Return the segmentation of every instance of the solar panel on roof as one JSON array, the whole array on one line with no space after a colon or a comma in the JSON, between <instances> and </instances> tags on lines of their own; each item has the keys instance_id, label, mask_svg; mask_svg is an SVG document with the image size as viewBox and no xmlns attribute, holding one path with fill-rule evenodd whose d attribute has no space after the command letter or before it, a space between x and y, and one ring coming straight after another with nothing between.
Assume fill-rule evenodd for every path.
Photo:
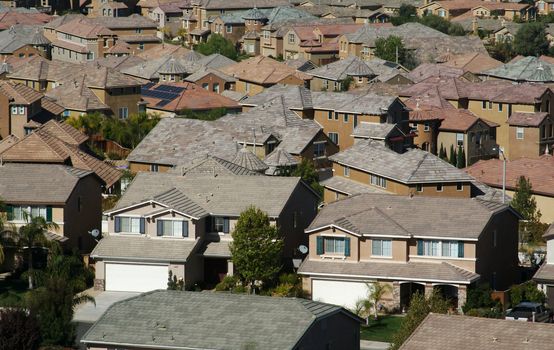
<instances>
[{"instance_id":1,"label":"solar panel on roof","mask_svg":"<svg viewBox=\"0 0 554 350\"><path fill-rule=\"evenodd\" d=\"M184 87L174 86L164 85L160 85L156 87L155 90L164 91L174 93L180 93L187 89Z\"/></svg>"},{"instance_id":2,"label":"solar panel on roof","mask_svg":"<svg viewBox=\"0 0 554 350\"><path fill-rule=\"evenodd\" d=\"M172 101L169 100L163 100L159 101L156 105L156 106L161 107L166 105Z\"/></svg>"},{"instance_id":3,"label":"solar panel on roof","mask_svg":"<svg viewBox=\"0 0 554 350\"><path fill-rule=\"evenodd\" d=\"M142 86L141 89L149 89L156 84L151 82L149 83L148 83Z\"/></svg>"}]
</instances>

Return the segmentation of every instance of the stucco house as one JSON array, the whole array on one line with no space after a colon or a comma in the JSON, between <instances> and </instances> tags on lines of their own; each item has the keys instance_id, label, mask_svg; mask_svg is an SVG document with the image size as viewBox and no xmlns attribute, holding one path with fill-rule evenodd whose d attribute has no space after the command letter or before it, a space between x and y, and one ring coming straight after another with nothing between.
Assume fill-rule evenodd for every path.
<instances>
[{"instance_id":1,"label":"stucco house","mask_svg":"<svg viewBox=\"0 0 554 350\"><path fill-rule=\"evenodd\" d=\"M532 279L537 282L539 288L546 294L547 300L546 300L549 306L554 305L554 225L551 224L543 236L547 243L547 249L546 260L535 274Z\"/></svg>"}]
</instances>

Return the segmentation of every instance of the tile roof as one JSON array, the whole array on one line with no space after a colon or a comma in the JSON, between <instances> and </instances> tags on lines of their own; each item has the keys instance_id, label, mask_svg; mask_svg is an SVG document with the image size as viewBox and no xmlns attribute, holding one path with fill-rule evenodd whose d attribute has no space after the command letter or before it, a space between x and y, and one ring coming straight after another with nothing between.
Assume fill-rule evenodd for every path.
<instances>
[{"instance_id":1,"label":"tile roof","mask_svg":"<svg viewBox=\"0 0 554 350\"><path fill-rule=\"evenodd\" d=\"M135 344L139 347L154 347L162 349L178 348L227 349L237 350L252 348L263 348L269 343L274 350L293 349L318 319L324 319L337 313L342 313L358 322L362 321L341 307L295 298L280 298L242 294L170 291L159 290L142 294L136 297L112 305L84 336L82 342L89 344L97 342L104 344Z\"/></svg>"},{"instance_id":2,"label":"tile roof","mask_svg":"<svg viewBox=\"0 0 554 350\"><path fill-rule=\"evenodd\" d=\"M51 120L42 125L41 130L45 131L66 143L73 145L81 145L88 140L88 136L70 125L64 122L59 122L55 120Z\"/></svg>"},{"instance_id":3,"label":"tile roof","mask_svg":"<svg viewBox=\"0 0 554 350\"><path fill-rule=\"evenodd\" d=\"M180 57L185 55L192 51L179 45L171 45L163 43L161 45L157 45L150 49L137 53L137 56L146 60L151 60L160 58L164 56L171 55L175 57Z\"/></svg>"},{"instance_id":4,"label":"tile roof","mask_svg":"<svg viewBox=\"0 0 554 350\"><path fill-rule=\"evenodd\" d=\"M468 110L462 109L451 109L449 108L443 111L447 112L441 115L444 117L439 128L440 131L458 131L465 132L471 128L474 125L480 121L486 125L490 127L496 127L500 126L497 124L478 117L475 114Z\"/></svg>"},{"instance_id":5,"label":"tile roof","mask_svg":"<svg viewBox=\"0 0 554 350\"><path fill-rule=\"evenodd\" d=\"M452 350L473 349L488 349L492 350L523 349L547 350L552 348L552 333L554 329L553 325L545 323L517 322L513 321L488 318L453 315L432 314L431 312L399 349L404 350L440 350L448 348Z\"/></svg>"},{"instance_id":6,"label":"tile roof","mask_svg":"<svg viewBox=\"0 0 554 350\"><path fill-rule=\"evenodd\" d=\"M522 158L506 161L506 188L509 190L515 190L516 184L520 176L524 176L528 178L532 185L532 193L554 197L554 158L550 155L543 155L538 159ZM465 169L468 174L474 177L479 181L496 188L502 188L502 172L503 162L498 159L492 159L490 160L481 160Z\"/></svg>"},{"instance_id":7,"label":"tile roof","mask_svg":"<svg viewBox=\"0 0 554 350\"><path fill-rule=\"evenodd\" d=\"M318 77L331 80L337 81L346 79L348 76L353 77L369 77L373 78L377 75L368 65L365 61L356 56L350 56L348 57L309 71L308 74Z\"/></svg>"},{"instance_id":8,"label":"tile roof","mask_svg":"<svg viewBox=\"0 0 554 350\"><path fill-rule=\"evenodd\" d=\"M198 240L192 240L164 238L150 237L142 235L139 237L105 235L98 243L90 255L93 258L112 258L129 259L145 261L152 261L185 262L198 243Z\"/></svg>"},{"instance_id":9,"label":"tile roof","mask_svg":"<svg viewBox=\"0 0 554 350\"><path fill-rule=\"evenodd\" d=\"M20 140L17 136L11 134L0 140L0 154L1 154L7 149L16 143Z\"/></svg>"},{"instance_id":10,"label":"tile roof","mask_svg":"<svg viewBox=\"0 0 554 350\"><path fill-rule=\"evenodd\" d=\"M230 241L224 240L222 241L212 242L208 242L206 246L204 251L202 253L203 256L208 257L222 257L231 258L231 255L230 251L229 244Z\"/></svg>"},{"instance_id":11,"label":"tile roof","mask_svg":"<svg viewBox=\"0 0 554 350\"><path fill-rule=\"evenodd\" d=\"M46 96L58 104L64 107L64 110L75 110L83 112L105 111L110 109L110 107L102 102L91 89L84 84L85 77L83 75L79 81L75 80L73 83L69 82L59 86L47 92Z\"/></svg>"},{"instance_id":12,"label":"tile roof","mask_svg":"<svg viewBox=\"0 0 554 350\"><path fill-rule=\"evenodd\" d=\"M312 92L308 89L302 86L296 86L280 84L276 84L253 96L249 96L245 100L241 101L241 105L252 106L257 106L262 105L278 97L283 97L285 103L289 109L299 109L301 110L313 108L312 97Z\"/></svg>"},{"instance_id":13,"label":"tile roof","mask_svg":"<svg viewBox=\"0 0 554 350\"><path fill-rule=\"evenodd\" d=\"M10 81L2 80L0 83L0 93L8 98L12 103L16 104L29 105L41 99L43 95L30 87L19 83L13 83Z\"/></svg>"},{"instance_id":14,"label":"tile roof","mask_svg":"<svg viewBox=\"0 0 554 350\"><path fill-rule=\"evenodd\" d=\"M171 60L174 60L173 65L178 65L183 73L193 73L204 68L212 68L217 69L228 64L229 62L219 57L210 56L206 57L198 54L194 51L187 51L185 52L179 51L176 53L170 53L159 56L149 57L144 61L134 66L128 67L121 70L124 74L149 80L156 80L160 78L159 73L169 64Z\"/></svg>"},{"instance_id":15,"label":"tile roof","mask_svg":"<svg viewBox=\"0 0 554 350\"><path fill-rule=\"evenodd\" d=\"M398 181L406 184L451 182L470 181L473 179L463 171L433 155L428 152L417 149L412 149L400 154L389 149L379 141L367 140L360 140L351 147L329 157L332 161L347 165L364 171Z\"/></svg>"},{"instance_id":16,"label":"tile roof","mask_svg":"<svg viewBox=\"0 0 554 350\"><path fill-rule=\"evenodd\" d=\"M64 112L65 108L62 106L56 103L48 97L44 96L41 100L41 108L49 112L53 115L60 115Z\"/></svg>"},{"instance_id":17,"label":"tile roof","mask_svg":"<svg viewBox=\"0 0 554 350\"><path fill-rule=\"evenodd\" d=\"M312 92L312 102L315 109L332 110L340 112L375 115L386 115L388 108L390 108L393 103L397 102L401 103L396 96L383 95L372 92L364 92L361 94L355 94L332 92Z\"/></svg>"},{"instance_id":18,"label":"tile roof","mask_svg":"<svg viewBox=\"0 0 554 350\"><path fill-rule=\"evenodd\" d=\"M43 25L51 20L53 17L45 13L40 12L35 9L16 8L4 7L0 13L0 30L6 30L13 26L22 25Z\"/></svg>"},{"instance_id":19,"label":"tile roof","mask_svg":"<svg viewBox=\"0 0 554 350\"><path fill-rule=\"evenodd\" d=\"M538 270L533 277L533 281L534 280L538 282L547 282L552 283L553 280L554 282L554 264L550 264L546 262L541 265L541 266Z\"/></svg>"},{"instance_id":20,"label":"tile roof","mask_svg":"<svg viewBox=\"0 0 554 350\"><path fill-rule=\"evenodd\" d=\"M326 188L343 193L350 196L363 193L390 193L385 190L363 184L360 183L341 176L333 176L329 178L321 181L320 180L320 184Z\"/></svg>"},{"instance_id":21,"label":"tile roof","mask_svg":"<svg viewBox=\"0 0 554 350\"><path fill-rule=\"evenodd\" d=\"M238 175L261 176L260 172L253 171L231 162L214 156L206 156L206 159L197 159L189 164L174 168L171 172L180 174L184 176L187 175L202 175L214 177L221 175Z\"/></svg>"},{"instance_id":22,"label":"tile roof","mask_svg":"<svg viewBox=\"0 0 554 350\"><path fill-rule=\"evenodd\" d=\"M242 147L237 153L235 157L232 162L233 163L252 171L258 171L262 172L268 169L268 165L266 164L249 150L245 147Z\"/></svg>"},{"instance_id":23,"label":"tile roof","mask_svg":"<svg viewBox=\"0 0 554 350\"><path fill-rule=\"evenodd\" d=\"M461 69L464 71L468 71L472 73L478 73L501 66L503 63L483 53L473 52L463 54L450 56L443 64L452 67Z\"/></svg>"},{"instance_id":24,"label":"tile roof","mask_svg":"<svg viewBox=\"0 0 554 350\"><path fill-rule=\"evenodd\" d=\"M354 129L351 135L355 137L360 137L374 139L384 140L396 129L401 132L397 127L396 124L382 123L377 123L365 122L361 121Z\"/></svg>"},{"instance_id":25,"label":"tile roof","mask_svg":"<svg viewBox=\"0 0 554 350\"><path fill-rule=\"evenodd\" d=\"M428 63L423 63L411 71L408 75L409 78L416 83L421 82L431 77L456 78L461 77L464 73L463 69L442 64Z\"/></svg>"},{"instance_id":26,"label":"tile roof","mask_svg":"<svg viewBox=\"0 0 554 350\"><path fill-rule=\"evenodd\" d=\"M65 165L57 164L35 164L13 163L4 163L0 168L0 196L4 203L23 204L65 204L72 193L79 180L84 177L93 174L89 171L73 168Z\"/></svg>"},{"instance_id":27,"label":"tile roof","mask_svg":"<svg viewBox=\"0 0 554 350\"><path fill-rule=\"evenodd\" d=\"M275 167L286 166L294 166L300 163L298 159L293 156L289 153L278 147L269 154L264 158L263 162L269 166Z\"/></svg>"},{"instance_id":28,"label":"tile roof","mask_svg":"<svg viewBox=\"0 0 554 350\"><path fill-rule=\"evenodd\" d=\"M112 31L106 27L102 25L93 23L87 18L77 18L57 27L56 31L60 33L64 33L76 36L82 38L92 39L96 39L100 36L104 35L111 36L117 35Z\"/></svg>"},{"instance_id":29,"label":"tile roof","mask_svg":"<svg viewBox=\"0 0 554 350\"><path fill-rule=\"evenodd\" d=\"M11 55L17 50L27 45L45 46L51 43L42 35L42 28L37 25L24 25L18 24L13 26L10 26L8 30L4 30L0 32L0 54Z\"/></svg>"},{"instance_id":30,"label":"tile roof","mask_svg":"<svg viewBox=\"0 0 554 350\"><path fill-rule=\"evenodd\" d=\"M549 118L549 113L545 112L515 112L510 115L507 121L509 125L516 126L522 126L537 127L541 125L546 118Z\"/></svg>"},{"instance_id":31,"label":"tile roof","mask_svg":"<svg viewBox=\"0 0 554 350\"><path fill-rule=\"evenodd\" d=\"M120 17L116 17L100 16L92 18L86 17L91 22L103 26L110 29L134 29L138 28L147 29L157 29L157 22L147 17L142 16L138 14L131 14L130 16Z\"/></svg>"},{"instance_id":32,"label":"tile roof","mask_svg":"<svg viewBox=\"0 0 554 350\"><path fill-rule=\"evenodd\" d=\"M259 84L275 84L279 83L285 79L292 76L304 81L312 79L310 78L312 77L303 72L298 71L286 65L271 58L263 56L258 56L237 63L232 65L221 68L221 71L238 79L253 82Z\"/></svg>"},{"instance_id":33,"label":"tile roof","mask_svg":"<svg viewBox=\"0 0 554 350\"><path fill-rule=\"evenodd\" d=\"M377 193L363 193L330 203L323 207L306 231L316 230L332 225L343 227L348 226L349 230L361 235L389 234L400 236L457 238L462 239L478 239L493 215L504 210L509 210L509 206L505 204L495 203L474 198L435 197L425 196L405 196Z\"/></svg>"},{"instance_id":34,"label":"tile roof","mask_svg":"<svg viewBox=\"0 0 554 350\"><path fill-rule=\"evenodd\" d=\"M211 74L212 74L221 79L227 82L235 82L236 80L235 78L220 71L219 70L210 68L202 67L195 72L189 75L184 79L187 81L193 82L195 83L200 80Z\"/></svg>"},{"instance_id":35,"label":"tile roof","mask_svg":"<svg viewBox=\"0 0 554 350\"><path fill-rule=\"evenodd\" d=\"M481 73L483 75L508 80L522 82L520 81L528 82L549 83L554 82L554 64L551 64L532 56L528 56L514 62L510 62L498 67L487 70Z\"/></svg>"}]
</instances>

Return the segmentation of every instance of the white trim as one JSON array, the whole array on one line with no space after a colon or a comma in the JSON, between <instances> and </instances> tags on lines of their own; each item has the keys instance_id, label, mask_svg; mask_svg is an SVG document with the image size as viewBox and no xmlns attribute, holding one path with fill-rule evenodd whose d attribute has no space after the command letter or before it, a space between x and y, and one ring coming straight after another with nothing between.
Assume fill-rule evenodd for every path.
<instances>
[{"instance_id":1,"label":"white trim","mask_svg":"<svg viewBox=\"0 0 554 350\"><path fill-rule=\"evenodd\" d=\"M413 238L420 239L435 239L439 240L456 241L478 241L478 238L461 238L455 237L435 236L425 236L413 235Z\"/></svg>"},{"instance_id":2,"label":"white trim","mask_svg":"<svg viewBox=\"0 0 554 350\"><path fill-rule=\"evenodd\" d=\"M353 235L357 237L375 237L394 238L406 238L408 239L412 237L411 235L402 236L398 235L374 235L376 234L368 235L364 235L353 232L341 227L334 224L330 224L323 226L319 227L308 230L307 229L303 232L307 233L311 233L316 232L320 230L330 228L334 228L345 232Z\"/></svg>"},{"instance_id":3,"label":"white trim","mask_svg":"<svg viewBox=\"0 0 554 350\"><path fill-rule=\"evenodd\" d=\"M445 256L436 256L418 255L410 255L407 257L416 259L419 258L430 259L445 260L449 260L468 261L477 261L477 259L475 258L464 258Z\"/></svg>"},{"instance_id":4,"label":"white trim","mask_svg":"<svg viewBox=\"0 0 554 350\"><path fill-rule=\"evenodd\" d=\"M318 256L322 259L340 260L346 260L346 254L345 256L343 252L342 256L341 254L335 254L337 255L331 254L324 254Z\"/></svg>"},{"instance_id":5,"label":"white trim","mask_svg":"<svg viewBox=\"0 0 554 350\"><path fill-rule=\"evenodd\" d=\"M403 278L392 276L374 276L366 275L368 276L356 275L330 274L326 273L322 273L300 272L299 270L298 274L310 276L327 276L331 278L335 276L346 278L355 278L368 279L383 280L387 280L400 281L398 280L406 281L405 283L409 282L413 282L415 281L433 283L433 282L444 283L452 283L468 285L480 278L480 276L474 279L467 281L451 281L439 280L416 278L412 278L412 280L406 280L406 277L401 277Z\"/></svg>"},{"instance_id":6,"label":"white trim","mask_svg":"<svg viewBox=\"0 0 554 350\"><path fill-rule=\"evenodd\" d=\"M461 286L450 283L432 283L432 286L445 285L453 286L454 287L458 288Z\"/></svg>"},{"instance_id":7,"label":"white trim","mask_svg":"<svg viewBox=\"0 0 554 350\"><path fill-rule=\"evenodd\" d=\"M387 238L404 238L408 239L412 238L412 236L411 234L404 236L400 235L396 235L378 234L364 234L363 237L368 237Z\"/></svg>"},{"instance_id":8,"label":"white trim","mask_svg":"<svg viewBox=\"0 0 554 350\"><path fill-rule=\"evenodd\" d=\"M159 202L152 200L147 200L147 201L136 203L122 208L110 210L103 213L105 215L111 216L115 215L115 213L121 212L134 208L146 205L150 205L155 204L162 206L160 207L168 208L168 206Z\"/></svg>"},{"instance_id":9,"label":"white trim","mask_svg":"<svg viewBox=\"0 0 554 350\"><path fill-rule=\"evenodd\" d=\"M370 258L373 259L383 259L387 260L392 259L394 258L391 256L384 256L374 255L370 255Z\"/></svg>"},{"instance_id":10,"label":"white trim","mask_svg":"<svg viewBox=\"0 0 554 350\"><path fill-rule=\"evenodd\" d=\"M400 281L397 283L402 284L412 283L421 285L426 286L426 283L421 282L407 281Z\"/></svg>"},{"instance_id":11,"label":"white trim","mask_svg":"<svg viewBox=\"0 0 554 350\"><path fill-rule=\"evenodd\" d=\"M163 210L156 213L152 213L144 215L144 217L148 218L152 218L157 215L162 215L168 213L166 212L172 213L176 213L186 217L190 219L199 220L199 218L195 217L180 211L170 208L166 208L166 210ZM173 217L172 220L178 220ZM160 219L162 218L156 218L156 220ZM179 220L182 221L184 220Z\"/></svg>"}]
</instances>

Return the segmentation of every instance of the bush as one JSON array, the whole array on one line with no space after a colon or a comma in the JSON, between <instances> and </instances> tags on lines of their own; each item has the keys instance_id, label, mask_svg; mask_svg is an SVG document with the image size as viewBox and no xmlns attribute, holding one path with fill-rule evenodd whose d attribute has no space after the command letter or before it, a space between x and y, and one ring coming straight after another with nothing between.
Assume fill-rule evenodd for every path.
<instances>
[{"instance_id":1,"label":"bush","mask_svg":"<svg viewBox=\"0 0 554 350\"><path fill-rule=\"evenodd\" d=\"M509 293L511 305L514 306L524 301L543 303L545 302L546 298L545 294L537 288L537 284L533 281L530 281L517 285L512 286Z\"/></svg>"},{"instance_id":2,"label":"bush","mask_svg":"<svg viewBox=\"0 0 554 350\"><path fill-rule=\"evenodd\" d=\"M492 300L491 296L492 290L488 283L484 283L477 286L469 288L467 292L467 299L465 304L463 305L462 310L466 313L470 310L474 309L485 308L490 308L495 306L496 302Z\"/></svg>"},{"instance_id":3,"label":"bush","mask_svg":"<svg viewBox=\"0 0 554 350\"><path fill-rule=\"evenodd\" d=\"M9 309L0 310L0 349L20 349L31 350L38 349L40 342L40 333L39 326L34 314L30 313L23 309L18 309L13 308Z\"/></svg>"},{"instance_id":4,"label":"bush","mask_svg":"<svg viewBox=\"0 0 554 350\"><path fill-rule=\"evenodd\" d=\"M215 286L215 290L218 291L231 291L239 285L240 281L238 277L239 276L225 276L222 281Z\"/></svg>"}]
</instances>

